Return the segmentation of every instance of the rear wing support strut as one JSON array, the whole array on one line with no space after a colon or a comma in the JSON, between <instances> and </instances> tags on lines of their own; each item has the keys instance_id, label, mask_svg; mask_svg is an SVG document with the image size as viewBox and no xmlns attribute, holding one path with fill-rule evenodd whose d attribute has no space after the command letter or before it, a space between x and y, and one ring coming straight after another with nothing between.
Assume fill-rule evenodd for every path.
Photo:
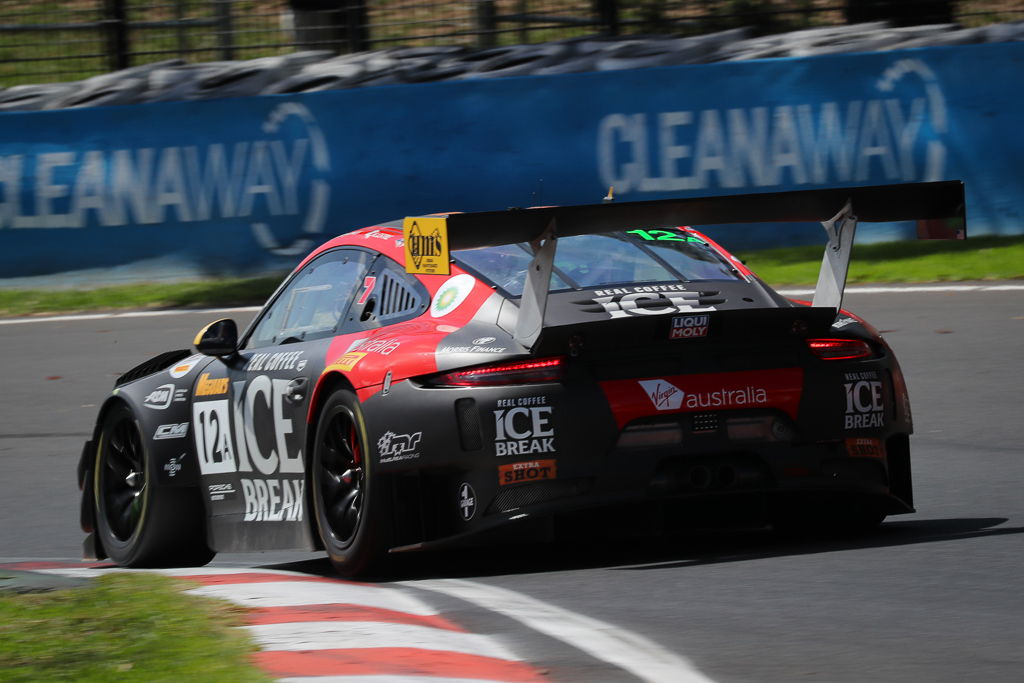
<instances>
[{"instance_id":1,"label":"rear wing support strut","mask_svg":"<svg viewBox=\"0 0 1024 683\"><path fill-rule=\"evenodd\" d=\"M853 213L851 201L848 199L840 212L830 219L820 223L828 236L813 297L812 307L834 308L838 312L841 308L843 297L857 224L857 218Z\"/></svg>"},{"instance_id":2,"label":"rear wing support strut","mask_svg":"<svg viewBox=\"0 0 1024 683\"><path fill-rule=\"evenodd\" d=\"M514 335L515 341L527 348L532 348L541 332L546 311L550 281L557 246L556 227L556 220L553 216L543 234L530 242L534 255L527 269L522 297Z\"/></svg>"}]
</instances>

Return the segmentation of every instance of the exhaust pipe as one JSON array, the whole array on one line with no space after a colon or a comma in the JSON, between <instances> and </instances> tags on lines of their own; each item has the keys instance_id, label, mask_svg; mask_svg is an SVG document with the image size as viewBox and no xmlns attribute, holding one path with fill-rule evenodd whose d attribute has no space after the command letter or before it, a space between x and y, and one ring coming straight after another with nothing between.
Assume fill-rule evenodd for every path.
<instances>
[{"instance_id":1,"label":"exhaust pipe","mask_svg":"<svg viewBox=\"0 0 1024 683\"><path fill-rule=\"evenodd\" d=\"M690 469L689 476L689 482L692 487L702 490L706 490L711 486L712 480L712 474L710 468L703 466L696 466Z\"/></svg>"}]
</instances>

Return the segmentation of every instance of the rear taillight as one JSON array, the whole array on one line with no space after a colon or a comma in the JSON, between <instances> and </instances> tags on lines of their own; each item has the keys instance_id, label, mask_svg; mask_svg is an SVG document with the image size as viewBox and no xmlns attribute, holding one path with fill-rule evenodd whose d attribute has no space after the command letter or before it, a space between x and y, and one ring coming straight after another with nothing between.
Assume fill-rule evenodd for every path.
<instances>
[{"instance_id":1,"label":"rear taillight","mask_svg":"<svg viewBox=\"0 0 1024 683\"><path fill-rule=\"evenodd\" d=\"M427 378L423 383L428 386L450 386L454 387L485 386L553 382L561 380L564 375L565 359L561 357L544 359L534 359L479 366L457 370Z\"/></svg>"},{"instance_id":2,"label":"rear taillight","mask_svg":"<svg viewBox=\"0 0 1024 683\"><path fill-rule=\"evenodd\" d=\"M871 347L866 341L850 339L808 339L807 344L814 355L821 359L828 360L845 360L870 357L874 354Z\"/></svg>"}]
</instances>

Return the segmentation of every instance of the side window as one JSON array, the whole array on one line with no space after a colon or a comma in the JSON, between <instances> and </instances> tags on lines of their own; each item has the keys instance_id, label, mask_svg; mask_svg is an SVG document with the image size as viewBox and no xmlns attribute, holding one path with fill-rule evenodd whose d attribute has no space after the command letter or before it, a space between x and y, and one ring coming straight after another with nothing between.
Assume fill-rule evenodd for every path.
<instances>
[{"instance_id":1,"label":"side window","mask_svg":"<svg viewBox=\"0 0 1024 683\"><path fill-rule=\"evenodd\" d=\"M372 256L366 252L340 248L321 255L303 268L271 304L255 327L246 344L246 348L255 348L316 339L335 334L360 286Z\"/></svg>"}]
</instances>

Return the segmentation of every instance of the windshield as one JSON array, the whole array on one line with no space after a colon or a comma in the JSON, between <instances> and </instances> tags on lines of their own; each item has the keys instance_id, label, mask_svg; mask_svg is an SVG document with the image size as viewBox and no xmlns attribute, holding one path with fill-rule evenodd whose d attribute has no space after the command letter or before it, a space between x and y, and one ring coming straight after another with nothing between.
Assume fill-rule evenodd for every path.
<instances>
[{"instance_id":1,"label":"windshield","mask_svg":"<svg viewBox=\"0 0 1024 683\"><path fill-rule=\"evenodd\" d=\"M737 280L741 278L723 258L704 241L677 228L671 228L582 235L559 238L550 290L587 289L629 283L706 280ZM456 261L474 271L513 296L521 296L525 279L524 275L532 256L528 244L523 243L453 251Z\"/></svg>"}]
</instances>

